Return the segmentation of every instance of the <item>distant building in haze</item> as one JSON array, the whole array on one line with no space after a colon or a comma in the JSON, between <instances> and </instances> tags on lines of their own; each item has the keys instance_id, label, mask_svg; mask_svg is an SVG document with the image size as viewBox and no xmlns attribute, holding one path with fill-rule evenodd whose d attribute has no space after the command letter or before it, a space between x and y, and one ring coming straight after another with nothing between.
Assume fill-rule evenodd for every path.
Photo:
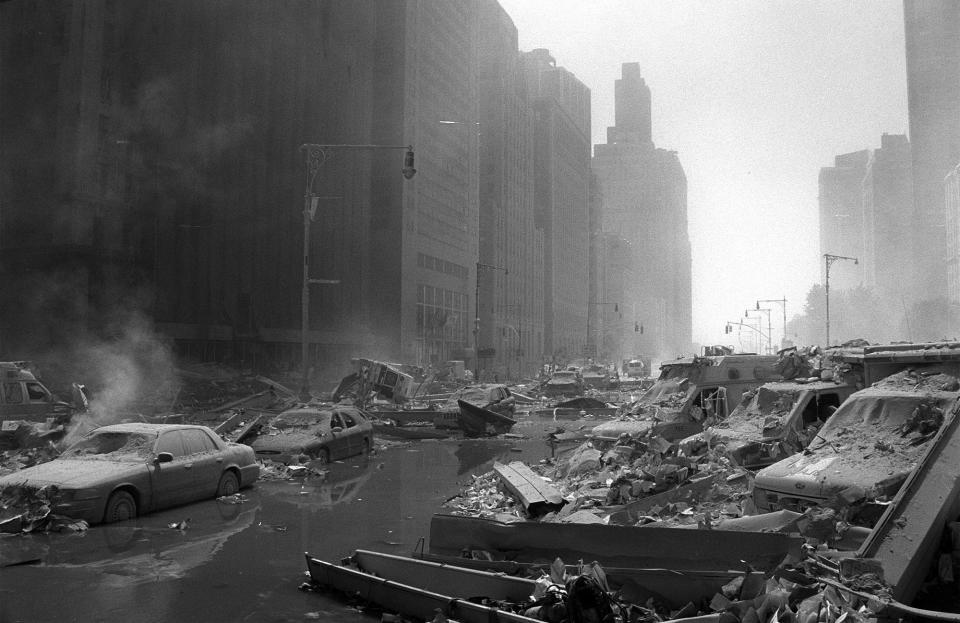
<instances>
[{"instance_id":1,"label":"distant building in haze","mask_svg":"<svg viewBox=\"0 0 960 623\"><path fill-rule=\"evenodd\" d=\"M859 258L863 256L864 242L863 199L863 184L870 155L869 149L836 156L833 167L821 167L819 177L820 253L821 283L825 276L823 254L839 255ZM835 265L831 269L831 287L841 290L864 284L863 264L844 263Z\"/></svg>"},{"instance_id":2,"label":"distant building in haze","mask_svg":"<svg viewBox=\"0 0 960 623\"><path fill-rule=\"evenodd\" d=\"M692 263L687 218L687 180L676 152L656 148L652 140L651 97L637 63L623 63L621 77L615 84L615 126L607 129L607 143L595 146L592 167L598 179L603 199L601 225L604 234L616 236L618 250L610 252L619 257L629 252L632 276L624 285L618 308L626 322L619 326L623 332L619 337L627 357L641 354L671 358L690 350L692 335Z\"/></svg>"},{"instance_id":3,"label":"distant building in haze","mask_svg":"<svg viewBox=\"0 0 960 623\"><path fill-rule=\"evenodd\" d=\"M910 139L912 156L915 215L912 220L918 243L915 252L918 264L917 283L922 299L939 298L946 289L945 251L946 247L944 178L960 161L960 4L954 0L904 0L904 13Z\"/></svg>"},{"instance_id":4,"label":"distant building in haze","mask_svg":"<svg viewBox=\"0 0 960 623\"><path fill-rule=\"evenodd\" d=\"M881 148L871 151L862 182L862 196L863 250L860 263L863 272L864 284L873 288L888 300L902 302L916 299L916 264L914 256L912 207L913 203L912 171L910 145L905 135L884 134L881 139Z\"/></svg>"},{"instance_id":5,"label":"distant building in haze","mask_svg":"<svg viewBox=\"0 0 960 623\"><path fill-rule=\"evenodd\" d=\"M534 111L534 172L535 224L543 233L543 339L544 357L562 363L581 356L586 347L586 334L589 261L590 147L590 90L571 73L558 65L546 49L538 49L522 54Z\"/></svg>"}]
</instances>

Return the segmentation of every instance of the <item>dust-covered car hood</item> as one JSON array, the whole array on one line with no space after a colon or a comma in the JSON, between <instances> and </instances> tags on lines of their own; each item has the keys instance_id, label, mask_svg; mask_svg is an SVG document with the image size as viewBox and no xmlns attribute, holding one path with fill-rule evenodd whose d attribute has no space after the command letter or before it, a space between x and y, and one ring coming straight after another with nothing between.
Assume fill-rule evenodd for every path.
<instances>
[{"instance_id":1,"label":"dust-covered car hood","mask_svg":"<svg viewBox=\"0 0 960 623\"><path fill-rule=\"evenodd\" d=\"M55 460L18 471L0 478L0 488L12 485L26 485L34 487L53 485L63 488L84 488L93 487L108 482L119 482L146 469L146 465L142 460L125 462L110 461L93 459L55 459Z\"/></svg>"},{"instance_id":2,"label":"dust-covered car hood","mask_svg":"<svg viewBox=\"0 0 960 623\"><path fill-rule=\"evenodd\" d=\"M754 486L767 490L825 498L851 487L860 487L869 495L892 495L891 488L899 485L923 454L930 439L942 424L944 414L955 405L958 396L957 392L916 392L869 388L851 396L820 431L805 452L793 455L758 472Z\"/></svg>"},{"instance_id":3,"label":"dust-covered car hood","mask_svg":"<svg viewBox=\"0 0 960 623\"><path fill-rule=\"evenodd\" d=\"M266 452L279 453L302 449L312 444L319 443L323 438L313 434L297 431L279 433L275 435L262 435L258 437L250 444L255 452Z\"/></svg>"}]
</instances>

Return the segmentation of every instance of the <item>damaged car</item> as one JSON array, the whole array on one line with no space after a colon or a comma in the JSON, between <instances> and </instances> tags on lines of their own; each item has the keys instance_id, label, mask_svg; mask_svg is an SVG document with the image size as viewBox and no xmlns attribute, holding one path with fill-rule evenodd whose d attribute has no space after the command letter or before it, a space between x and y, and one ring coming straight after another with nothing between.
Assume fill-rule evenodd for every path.
<instances>
[{"instance_id":1,"label":"damaged car","mask_svg":"<svg viewBox=\"0 0 960 623\"><path fill-rule=\"evenodd\" d=\"M583 394L585 388L583 379L579 371L575 370L563 370L554 372L542 387L543 393L547 396L553 397L562 396L577 396Z\"/></svg>"},{"instance_id":2,"label":"damaged car","mask_svg":"<svg viewBox=\"0 0 960 623\"><path fill-rule=\"evenodd\" d=\"M287 464L293 464L314 461L326 463L356 455L367 455L373 447L373 427L371 422L358 408L347 405L298 407L284 411L257 432L257 436L250 444L257 457Z\"/></svg>"},{"instance_id":3,"label":"damaged car","mask_svg":"<svg viewBox=\"0 0 960 623\"><path fill-rule=\"evenodd\" d=\"M783 509L802 512L808 508L826 505L855 508L851 521L869 526L879 513L883 502L894 496L922 456L928 443L938 433L946 414L960 402L960 385L956 369L949 374L907 370L886 378L850 396L822 428L805 450L758 471L754 482L753 499L759 512L768 512Z\"/></svg>"},{"instance_id":4,"label":"damaged car","mask_svg":"<svg viewBox=\"0 0 960 623\"><path fill-rule=\"evenodd\" d=\"M689 457L699 456L708 450L722 445L727 455L738 465L751 469L759 469L804 449L832 414L856 389L853 385L824 381L802 382L784 381L764 384L757 389L745 393L741 402L731 414L700 433L688 437L679 442L682 452Z\"/></svg>"},{"instance_id":5,"label":"damaged car","mask_svg":"<svg viewBox=\"0 0 960 623\"><path fill-rule=\"evenodd\" d=\"M200 500L231 495L252 484L259 477L259 467L252 450L247 446L223 441L207 427L194 425L127 423L104 426L94 429L53 460L0 477L0 493L15 488L35 491L44 490L52 513L86 521L91 524L128 520L143 514Z\"/></svg>"},{"instance_id":6,"label":"damaged car","mask_svg":"<svg viewBox=\"0 0 960 623\"><path fill-rule=\"evenodd\" d=\"M659 435L670 441L681 439L703 430L704 422L710 423L722 419L736 407L744 393L778 377L774 369L777 356L741 355L701 356L679 359L662 364L660 375L655 383L634 402L624 407L617 419L595 426L591 434L596 438L614 440L625 434L635 438L649 434Z\"/></svg>"}]
</instances>

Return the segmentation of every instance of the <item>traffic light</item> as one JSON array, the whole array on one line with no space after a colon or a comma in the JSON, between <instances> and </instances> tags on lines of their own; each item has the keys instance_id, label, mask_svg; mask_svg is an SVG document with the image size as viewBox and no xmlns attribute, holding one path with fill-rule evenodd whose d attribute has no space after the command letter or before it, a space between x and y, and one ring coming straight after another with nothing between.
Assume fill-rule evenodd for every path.
<instances>
[{"instance_id":1,"label":"traffic light","mask_svg":"<svg viewBox=\"0 0 960 623\"><path fill-rule=\"evenodd\" d=\"M403 176L408 180L413 178L416 173L416 170L414 166L414 154L413 150L407 150L404 159L404 164L402 171Z\"/></svg>"}]
</instances>

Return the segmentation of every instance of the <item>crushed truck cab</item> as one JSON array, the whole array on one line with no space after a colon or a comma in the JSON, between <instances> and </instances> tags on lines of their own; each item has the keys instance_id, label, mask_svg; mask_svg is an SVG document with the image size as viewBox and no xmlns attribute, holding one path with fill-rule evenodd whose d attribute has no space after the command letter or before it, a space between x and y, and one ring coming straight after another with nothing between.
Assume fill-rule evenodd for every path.
<instances>
[{"instance_id":1,"label":"crushed truck cab","mask_svg":"<svg viewBox=\"0 0 960 623\"><path fill-rule=\"evenodd\" d=\"M74 385L75 394L73 403L61 401L41 382L30 368L30 363L22 362L0 362L0 436L9 436L25 422L36 424L44 424L51 428L57 425L66 423L74 413L86 408L86 399L80 386Z\"/></svg>"},{"instance_id":2,"label":"crushed truck cab","mask_svg":"<svg viewBox=\"0 0 960 623\"><path fill-rule=\"evenodd\" d=\"M592 432L594 437L615 439L623 433L635 437L647 434L659 435L668 440L682 439L703 429L704 422L724 417L736 407L745 392L780 376L775 369L778 356L740 354L683 358L661 364L659 378L637 401L628 406L619 419L596 426Z\"/></svg>"}]
</instances>

